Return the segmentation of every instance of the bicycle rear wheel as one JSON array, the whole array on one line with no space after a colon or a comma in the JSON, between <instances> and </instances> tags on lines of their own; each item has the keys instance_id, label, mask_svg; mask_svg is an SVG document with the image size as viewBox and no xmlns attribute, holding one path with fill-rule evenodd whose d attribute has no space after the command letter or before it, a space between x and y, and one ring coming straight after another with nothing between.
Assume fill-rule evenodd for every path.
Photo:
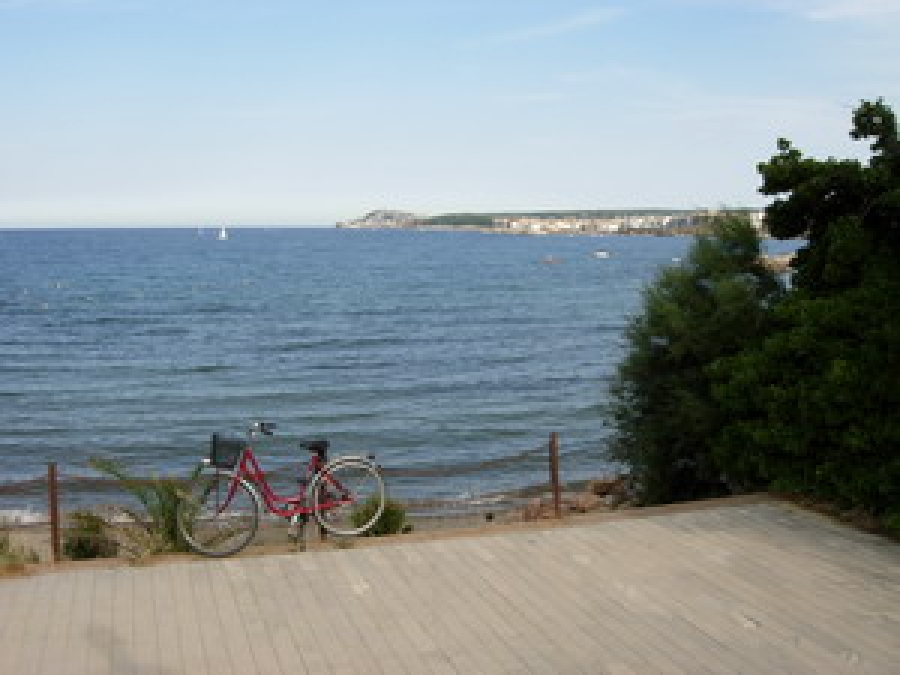
<instances>
[{"instance_id":1,"label":"bicycle rear wheel","mask_svg":"<svg viewBox=\"0 0 900 675\"><path fill-rule=\"evenodd\" d=\"M373 527L383 511L385 504L385 486L379 470L372 464L360 458L338 458L321 469L309 487L316 520L326 530L337 535L346 536L363 534Z\"/></svg>"},{"instance_id":2,"label":"bicycle rear wheel","mask_svg":"<svg viewBox=\"0 0 900 675\"><path fill-rule=\"evenodd\" d=\"M186 542L195 552L212 557L223 557L236 553L248 545L255 535L259 524L259 499L254 488L241 478L236 483L230 474L224 473L202 474L189 485L186 493L179 502L177 514L179 529Z\"/></svg>"}]
</instances>

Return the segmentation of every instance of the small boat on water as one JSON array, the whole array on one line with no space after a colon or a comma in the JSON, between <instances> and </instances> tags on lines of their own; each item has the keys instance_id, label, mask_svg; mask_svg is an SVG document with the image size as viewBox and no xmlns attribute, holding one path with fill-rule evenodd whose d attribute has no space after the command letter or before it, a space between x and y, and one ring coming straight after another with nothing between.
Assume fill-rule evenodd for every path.
<instances>
[{"instance_id":1,"label":"small boat on water","mask_svg":"<svg viewBox=\"0 0 900 675\"><path fill-rule=\"evenodd\" d=\"M227 231L223 226L219 231L217 238L218 240L223 241L228 239L228 235Z\"/></svg>"},{"instance_id":2,"label":"small boat on water","mask_svg":"<svg viewBox=\"0 0 900 675\"><path fill-rule=\"evenodd\" d=\"M593 251L592 256L598 258L604 259L610 257L610 252L602 249L597 250Z\"/></svg>"},{"instance_id":3,"label":"small boat on water","mask_svg":"<svg viewBox=\"0 0 900 675\"><path fill-rule=\"evenodd\" d=\"M552 265L553 264L558 264L562 262L562 260L553 256L546 256L540 261L544 264Z\"/></svg>"}]
</instances>

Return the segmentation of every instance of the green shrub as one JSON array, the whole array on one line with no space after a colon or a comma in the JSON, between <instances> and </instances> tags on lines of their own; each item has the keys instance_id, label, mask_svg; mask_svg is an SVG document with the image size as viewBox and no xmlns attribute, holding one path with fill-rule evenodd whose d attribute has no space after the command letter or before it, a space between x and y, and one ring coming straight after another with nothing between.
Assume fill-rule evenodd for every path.
<instances>
[{"instance_id":1,"label":"green shrub","mask_svg":"<svg viewBox=\"0 0 900 675\"><path fill-rule=\"evenodd\" d=\"M890 513L883 518L883 523L886 529L892 532L896 535L900 535L900 511L895 511Z\"/></svg>"},{"instance_id":2,"label":"green shrub","mask_svg":"<svg viewBox=\"0 0 900 675\"><path fill-rule=\"evenodd\" d=\"M363 536L381 536L397 534L411 531L411 527L406 522L406 510L400 502L388 499L381 514L374 524ZM352 520L355 527L359 527L369 520L375 511L379 502L378 497L374 497L355 509L352 515Z\"/></svg>"},{"instance_id":3,"label":"green shrub","mask_svg":"<svg viewBox=\"0 0 900 675\"><path fill-rule=\"evenodd\" d=\"M68 513L69 527L63 532L63 552L69 559L76 560L115 557L118 552L118 543L110 534L110 526L101 515L85 510Z\"/></svg>"}]
</instances>

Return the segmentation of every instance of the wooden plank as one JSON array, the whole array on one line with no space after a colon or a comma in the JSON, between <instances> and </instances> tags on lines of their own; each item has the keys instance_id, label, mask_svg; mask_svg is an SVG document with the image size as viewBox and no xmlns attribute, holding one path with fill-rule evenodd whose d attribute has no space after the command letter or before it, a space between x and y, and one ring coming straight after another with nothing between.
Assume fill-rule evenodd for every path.
<instances>
[{"instance_id":1,"label":"wooden plank","mask_svg":"<svg viewBox=\"0 0 900 675\"><path fill-rule=\"evenodd\" d=\"M59 646L66 659L64 668L55 672L63 672L67 671L76 673L89 672L89 645L87 633L90 629L92 614L92 605L96 575L89 572L74 573L70 580L74 587L70 616L66 622L66 634L65 639Z\"/></svg>"},{"instance_id":2,"label":"wooden plank","mask_svg":"<svg viewBox=\"0 0 900 675\"><path fill-rule=\"evenodd\" d=\"M263 620L251 590L246 567L239 558L223 562L223 570L228 580L230 593L234 600L234 612L238 620L242 623L257 671L261 673L275 675L286 672L297 672L283 670L279 662L275 646Z\"/></svg>"},{"instance_id":3,"label":"wooden plank","mask_svg":"<svg viewBox=\"0 0 900 675\"><path fill-rule=\"evenodd\" d=\"M418 593L420 606L432 609L432 620L438 620L452 636L454 646L448 645L447 652L454 661L454 667L464 672L503 672L514 666L521 668L521 663L509 649L490 620L491 616L477 617L473 613L468 585L470 576L467 570L459 568L447 554L447 542L436 541L414 545L424 564L404 569L407 573L405 584Z\"/></svg>"},{"instance_id":4,"label":"wooden plank","mask_svg":"<svg viewBox=\"0 0 900 675\"><path fill-rule=\"evenodd\" d=\"M315 607L315 611L308 619L308 625L315 635L317 649L323 656L331 669L335 672L363 672L368 664L367 655L361 652L355 628L350 624L339 605L347 600L341 594L341 588L336 584L330 561L322 558L331 558L335 552L318 553L319 561L318 570L313 574L299 574L289 566L289 561L282 559L282 570L284 571L285 585L290 585L299 596L303 598L306 604Z\"/></svg>"},{"instance_id":5,"label":"wooden plank","mask_svg":"<svg viewBox=\"0 0 900 675\"><path fill-rule=\"evenodd\" d=\"M611 638L613 653L623 647L640 657L624 657L635 668L646 667L639 659L654 667L685 672L703 672L715 668L706 668L686 646L672 635L677 626L672 614L647 597L642 586L631 582L628 576L629 568L604 565L597 562L589 568L583 561L591 559L594 551L580 548L570 529L546 533L546 549L539 552L544 562L543 571L561 585L556 592L561 596L559 602L565 606L571 620L581 624L595 640ZM539 533L538 540L545 537ZM638 559L632 564L641 564Z\"/></svg>"},{"instance_id":6,"label":"wooden plank","mask_svg":"<svg viewBox=\"0 0 900 675\"><path fill-rule=\"evenodd\" d=\"M576 557L573 561L585 559L603 561L603 569L593 576L589 575L582 582L585 591L607 597L618 610L613 612L613 623L631 630L643 626L649 633L642 641L653 645L657 660L670 652L681 665L697 663L710 670L740 671L752 665L733 651L728 644L716 639L685 618L678 603L672 605L661 601L654 592L654 586L660 583L676 586L682 583L685 576L683 562L679 558L659 549L658 542L654 548L630 545L626 537L611 535L607 528L602 529L606 539L597 537L601 531L582 530L572 531L564 544ZM716 659L709 658L712 652L720 653ZM668 568L668 572L662 572L661 568Z\"/></svg>"},{"instance_id":7,"label":"wooden plank","mask_svg":"<svg viewBox=\"0 0 900 675\"><path fill-rule=\"evenodd\" d=\"M694 551L693 555L681 555L701 579L708 607L715 605L726 620L715 625L719 631L731 628L731 637L745 642L750 638L748 633L739 628L738 621L748 621L752 624L765 625L766 647L764 656L770 663L773 658L798 659L812 669L827 667L834 668L846 665L843 654L832 646L841 642L840 636L828 637L821 633L821 626L809 625L803 614L808 611L816 593L798 594L787 587L779 594L765 595L766 582L771 570L765 566L763 576L758 576L759 559L739 555L731 568L710 565L702 556L702 551L713 549L726 535L723 530L712 535L689 533L690 522L682 518L680 524L667 521L666 525L677 525L682 531L673 533L670 527L660 527L651 534L656 541L667 542L669 550L685 545ZM802 574L803 560L795 560L793 567ZM815 638L802 635L809 630ZM648 522L646 527L653 528L653 522ZM815 591L821 591L824 586L817 586ZM785 597L793 598L785 604Z\"/></svg>"},{"instance_id":8,"label":"wooden plank","mask_svg":"<svg viewBox=\"0 0 900 675\"><path fill-rule=\"evenodd\" d=\"M379 622L393 622L399 628L386 635L395 658L402 658L405 641L404 634L408 629L418 636L418 656L432 673L450 673L467 672L461 662L467 658L452 644L456 633L450 633L444 624L445 617L438 606L434 594L422 595L419 583L413 583L427 568L426 559L413 547L402 545L393 551L383 548L369 548L359 552L359 564L373 571L374 577L372 585ZM433 584L441 584L441 579L433 578ZM391 666L388 660L385 664L386 670Z\"/></svg>"},{"instance_id":9,"label":"wooden plank","mask_svg":"<svg viewBox=\"0 0 900 675\"><path fill-rule=\"evenodd\" d=\"M370 672L388 674L409 672L409 660L405 665L400 656L414 645L412 661L416 662L420 672L429 672L428 668L420 661L417 652L421 650L421 635L415 626L408 627L407 643L401 645L392 643L389 636L376 633L373 627L378 626L384 621L400 621L401 617L386 614L385 600L378 591L378 582L373 575L370 567L362 564L363 558L358 551L345 551L328 558L337 578L331 582L340 586L345 601L338 603L344 610L346 620L353 628L353 634L347 638L356 641L369 663L368 668Z\"/></svg>"},{"instance_id":10,"label":"wooden plank","mask_svg":"<svg viewBox=\"0 0 900 675\"><path fill-rule=\"evenodd\" d=\"M432 668L441 669L441 663L448 663L454 672L462 673L477 672L478 668L470 649L467 645L459 620L451 616L444 600L446 591L442 578L435 576L422 553L424 546L412 548L404 545L399 547L377 547L362 551L365 561L379 571L379 579L374 591L381 596L382 621L394 621L396 617L408 612L417 618L424 631L434 644L438 657L430 659ZM402 636L393 631L385 636L402 646ZM423 590L422 575L432 579L431 584Z\"/></svg>"},{"instance_id":11,"label":"wooden plank","mask_svg":"<svg viewBox=\"0 0 900 675\"><path fill-rule=\"evenodd\" d=\"M297 612L293 612L290 604L284 597L284 591L274 582L266 576L266 566L250 559L241 559L241 563L247 580L248 590L254 601L257 613L266 632L270 637L274 653L282 671L289 674L312 673L309 666L308 655L304 653L298 639L294 636L302 632L302 620Z\"/></svg>"},{"instance_id":12,"label":"wooden plank","mask_svg":"<svg viewBox=\"0 0 900 675\"><path fill-rule=\"evenodd\" d=\"M151 591L154 610L158 660L153 664L159 671L174 673L187 672L182 645L182 638L179 628L178 609L176 604L174 582L171 572L172 565L159 565L147 570L146 576L150 578L142 580Z\"/></svg>"},{"instance_id":13,"label":"wooden plank","mask_svg":"<svg viewBox=\"0 0 900 675\"><path fill-rule=\"evenodd\" d=\"M129 568L119 568L112 571L112 620L109 626L108 636L104 636L109 645L112 656L112 669L113 673L128 672L135 669L135 663L133 659L134 635L134 597L133 570Z\"/></svg>"},{"instance_id":14,"label":"wooden plank","mask_svg":"<svg viewBox=\"0 0 900 675\"><path fill-rule=\"evenodd\" d=\"M6 584L22 584L27 591L20 598L18 607L10 609L10 620L14 622L8 642L10 653L8 660L10 664L9 673L21 673L36 672L40 659L40 652L43 642L43 635L49 616L49 600L52 594L53 580L47 575L11 580L6 580Z\"/></svg>"},{"instance_id":15,"label":"wooden plank","mask_svg":"<svg viewBox=\"0 0 900 675\"><path fill-rule=\"evenodd\" d=\"M224 560L214 564L205 563L208 570L210 585L212 589L219 618L218 624L222 631L218 638L221 646L229 652L232 670L241 675L249 675L258 672L255 658L248 638L248 634L243 617L239 615L230 579L229 568L236 563L231 560Z\"/></svg>"},{"instance_id":16,"label":"wooden plank","mask_svg":"<svg viewBox=\"0 0 900 675\"><path fill-rule=\"evenodd\" d=\"M269 595L278 597L280 609L278 617L288 625L297 650L302 656L306 671L312 675L333 671L326 645L327 641L319 635L324 629L317 621L318 608L305 591L302 577L318 574L320 567L314 556L296 555L291 557L277 556L265 561L261 564L263 573L259 581L267 586ZM301 578L301 582L293 583L295 578Z\"/></svg>"},{"instance_id":17,"label":"wooden plank","mask_svg":"<svg viewBox=\"0 0 900 675\"><path fill-rule=\"evenodd\" d=\"M636 624L647 622L654 644L665 653L672 654L683 669L687 664L691 670L729 673L742 671L749 665L725 645L706 634L681 616L679 602L671 605L663 601L654 593L659 575L642 571L640 562L652 557L642 553L632 562L610 560L607 545L598 543L591 533L580 530L569 530L560 548L560 560L569 558L571 562L586 569L585 575L579 584L585 597L607 598L611 595L618 596L609 600L615 608L610 613L612 629L633 634ZM683 583L684 573L676 563L672 578L676 586ZM635 603L646 606L642 618L630 610ZM710 654L717 654L712 660Z\"/></svg>"},{"instance_id":18,"label":"wooden plank","mask_svg":"<svg viewBox=\"0 0 900 675\"><path fill-rule=\"evenodd\" d=\"M7 578L0 580L0 641L4 648L0 650L0 673L14 673L18 671L27 618L29 613L35 611L34 592L36 588L35 578Z\"/></svg>"},{"instance_id":19,"label":"wooden plank","mask_svg":"<svg viewBox=\"0 0 900 675\"><path fill-rule=\"evenodd\" d=\"M155 570L151 567L144 567L131 570L130 578L133 586L133 595L134 603L131 610L132 614L131 619L133 627L133 650L132 654L133 670L152 670L159 665L160 651L158 639L159 634L158 623L163 619L156 614L156 603L154 595L154 582Z\"/></svg>"},{"instance_id":20,"label":"wooden plank","mask_svg":"<svg viewBox=\"0 0 900 675\"><path fill-rule=\"evenodd\" d=\"M27 620L23 646L25 660L18 672L25 673L41 673L45 664L49 666L55 665L47 654L47 647L50 642L50 634L59 639L64 640L65 630L64 624L60 620L60 615L54 612L54 605L57 598L61 595L67 599L71 596L60 583L60 575L50 575L40 582L37 595L32 599L36 603L38 611L30 614Z\"/></svg>"},{"instance_id":21,"label":"wooden plank","mask_svg":"<svg viewBox=\"0 0 900 675\"><path fill-rule=\"evenodd\" d=\"M422 611L421 600L414 589L405 581L406 567L422 565L422 557L401 555L388 558L384 554L385 550L380 548L364 548L354 558L358 566L370 572L372 578L369 590L363 597L368 601L363 606L368 608L374 626L390 623L397 624L407 616L415 625L410 628L418 637L418 658L425 662L426 672L441 673L456 673L451 653L441 639L440 631L435 626L430 615ZM386 673L410 671L409 664L403 665L404 650L407 648L403 633L407 626L389 632L376 634L373 638L383 643L377 653L382 668Z\"/></svg>"},{"instance_id":22,"label":"wooden plank","mask_svg":"<svg viewBox=\"0 0 900 675\"><path fill-rule=\"evenodd\" d=\"M529 617L537 617L544 625L545 639L556 645L556 652L569 652L587 672L598 666L605 667L606 658L596 659L597 652L603 652L611 662L644 671L655 668L659 672L684 672L674 657L662 664L653 660L653 646L639 630L620 631L615 624L621 620L621 611L609 599L598 594L587 594L583 585L566 578L568 571L565 566L555 564L549 554L554 550L560 532L553 531L543 540L542 533L521 533L515 537L506 537L491 543L504 553L496 566L496 574L519 582L510 592L517 598L523 614ZM599 622L603 629L596 629Z\"/></svg>"},{"instance_id":23,"label":"wooden plank","mask_svg":"<svg viewBox=\"0 0 900 675\"><path fill-rule=\"evenodd\" d=\"M697 569L691 556L677 551L675 545L666 545L666 532L654 532L650 521L642 521L641 527L619 528L617 523L603 530L602 535L607 538L604 546L620 555L629 551L632 545L638 553L626 559L632 582L646 585L647 574L640 561L651 559L639 547L649 541L666 553L666 566L660 569L651 562L648 566L662 591L653 591L653 599L673 612L695 631L718 644L718 649L723 658L754 669L759 672L772 670L773 663L792 664L795 660L777 643L767 645L767 649L762 651L763 639L758 632L746 630L737 620L734 609L729 605L726 610L716 597L717 593L710 590L711 584L703 575L708 566L702 563ZM689 596L680 595L678 590L684 588L692 574L705 579ZM677 577L672 578L672 569L681 570ZM624 577L627 583L630 577Z\"/></svg>"},{"instance_id":24,"label":"wooden plank","mask_svg":"<svg viewBox=\"0 0 900 675\"><path fill-rule=\"evenodd\" d=\"M99 570L90 572L94 578L94 582L91 608L90 623L86 630L84 639L88 642L88 672L100 675L112 675L114 664L114 601L116 570Z\"/></svg>"},{"instance_id":25,"label":"wooden plank","mask_svg":"<svg viewBox=\"0 0 900 675\"><path fill-rule=\"evenodd\" d=\"M191 564L180 564L167 565L167 583L171 588L174 607L171 620L177 631L181 650L180 659L183 666L183 672L187 675L195 673L202 675L209 672L200 626L200 618L193 595L193 589L189 573Z\"/></svg>"},{"instance_id":26,"label":"wooden plank","mask_svg":"<svg viewBox=\"0 0 900 675\"><path fill-rule=\"evenodd\" d=\"M448 571L459 576L459 571L467 566L472 570L480 570L486 600L496 609L507 611L510 620L518 627L518 634L510 641L508 650L521 653L522 648L528 650L521 656L529 663L529 667L536 670L556 669L555 661L558 651L568 649L569 653L580 651L587 638L578 632L571 637L567 646L557 643L548 627L553 621L531 596L536 592L535 588L525 589L525 584L519 571L524 561L520 559L509 564L499 560L497 555L485 549L494 542L474 539L466 541L461 540L445 547L442 542L438 542L445 561L454 563L448 565ZM455 549L459 549L459 557L455 559L448 557ZM502 644L492 639L495 645Z\"/></svg>"},{"instance_id":27,"label":"wooden plank","mask_svg":"<svg viewBox=\"0 0 900 675\"><path fill-rule=\"evenodd\" d=\"M732 569L741 569L743 578L763 573L765 583L753 583L745 587L748 597L764 597L774 589L780 590L776 598L769 598L769 602L782 602L781 614L790 613L798 603L789 601L793 596L803 600L803 611L794 618L801 619L803 614L811 610L817 613L817 623L820 627L827 624L830 615L835 615L834 608L841 608L840 615L841 624L846 624L844 610L852 612L860 597L860 589L854 584L854 592L847 595L843 581L859 577L850 570L845 570L835 578L833 569L826 570L824 574L816 563L790 549L769 549L757 546L745 556L742 550L736 557ZM842 633L845 629L844 625L832 627ZM722 533L720 538L731 538L730 534ZM741 543L736 539L736 550L740 550ZM881 590L873 599L881 597Z\"/></svg>"},{"instance_id":28,"label":"wooden plank","mask_svg":"<svg viewBox=\"0 0 900 675\"><path fill-rule=\"evenodd\" d=\"M167 564L147 568L85 569L0 581L0 673L118 673L122 672L211 673L383 673L560 672L573 673L896 672L900 648L900 546L781 505L763 504L697 510L558 528L504 532L485 537L418 541L280 556Z\"/></svg>"},{"instance_id":29,"label":"wooden plank","mask_svg":"<svg viewBox=\"0 0 900 675\"><path fill-rule=\"evenodd\" d=\"M847 661L856 662L867 659L888 663L900 656L889 633L858 615L859 604L871 607L888 596L880 586L867 589L854 582L852 594L844 588L846 580L863 578L867 575L857 566L846 568L830 563L825 566L809 558L803 550L798 551L790 547L767 547L758 545L748 550L741 539L723 530L719 538L732 540L735 550L741 551L732 567L744 570L742 576L749 584L732 583L728 588L732 593L741 592L745 602L759 601L760 596L773 613L768 622L780 628L784 640L815 654L817 658L825 657L842 664ZM811 613L817 617L815 623L807 625L807 616ZM866 631L859 631L860 624L870 623ZM900 593L893 593L895 600L900 598Z\"/></svg>"},{"instance_id":30,"label":"wooden plank","mask_svg":"<svg viewBox=\"0 0 900 675\"><path fill-rule=\"evenodd\" d=\"M547 671L553 665L538 654L529 658L529 649L542 637L522 626L515 611L496 587L492 576L485 572L484 566L468 559L467 553L458 546L435 547L435 551L440 557L440 568L442 574L461 581L457 591L471 616L477 617L479 631L494 645L496 654L503 668L513 671L538 673ZM478 552L484 559L494 558L482 548ZM460 570L466 570L466 574L460 574Z\"/></svg>"},{"instance_id":31,"label":"wooden plank","mask_svg":"<svg viewBox=\"0 0 900 675\"><path fill-rule=\"evenodd\" d=\"M242 675L232 667L232 657L227 643L226 632L218 606L211 576L211 571L215 563L203 561L185 567L198 626L207 670L211 675L219 675L224 672Z\"/></svg>"}]
</instances>

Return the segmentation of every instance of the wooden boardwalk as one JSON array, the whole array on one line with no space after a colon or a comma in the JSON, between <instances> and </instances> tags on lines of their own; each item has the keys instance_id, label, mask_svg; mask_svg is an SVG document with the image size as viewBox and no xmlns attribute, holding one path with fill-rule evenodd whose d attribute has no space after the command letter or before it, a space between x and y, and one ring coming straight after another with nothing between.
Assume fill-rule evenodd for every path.
<instances>
[{"instance_id":1,"label":"wooden boardwalk","mask_svg":"<svg viewBox=\"0 0 900 675\"><path fill-rule=\"evenodd\" d=\"M755 673L900 673L900 545L847 528L779 502L763 502L568 526L316 552L107 569L84 569L0 580L0 673L96 674L406 673Z\"/></svg>"}]
</instances>

